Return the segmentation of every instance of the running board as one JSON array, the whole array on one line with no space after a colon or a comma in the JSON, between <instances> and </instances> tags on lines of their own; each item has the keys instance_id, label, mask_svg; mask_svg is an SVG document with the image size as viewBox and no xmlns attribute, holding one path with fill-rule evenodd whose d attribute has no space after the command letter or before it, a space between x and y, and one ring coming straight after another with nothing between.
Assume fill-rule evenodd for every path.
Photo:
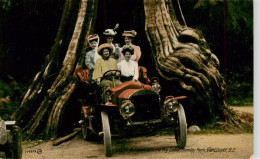
<instances>
[{"instance_id":1,"label":"running board","mask_svg":"<svg viewBox=\"0 0 260 159\"><path fill-rule=\"evenodd\" d=\"M127 125L130 126L138 125L153 124L160 123L163 121L160 119L152 119L154 120L143 121L129 122L128 120Z\"/></svg>"}]
</instances>

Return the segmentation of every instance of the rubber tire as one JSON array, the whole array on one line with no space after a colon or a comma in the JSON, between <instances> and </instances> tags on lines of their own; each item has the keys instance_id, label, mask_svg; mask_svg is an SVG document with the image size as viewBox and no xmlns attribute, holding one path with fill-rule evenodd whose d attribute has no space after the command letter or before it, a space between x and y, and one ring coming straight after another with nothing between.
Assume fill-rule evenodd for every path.
<instances>
[{"instance_id":1,"label":"rubber tire","mask_svg":"<svg viewBox=\"0 0 260 159\"><path fill-rule=\"evenodd\" d=\"M112 155L112 150L111 135L110 128L109 119L107 113L104 111L102 111L101 114L102 123L103 133L103 139L105 150L105 154L107 157L111 157Z\"/></svg>"},{"instance_id":2,"label":"rubber tire","mask_svg":"<svg viewBox=\"0 0 260 159\"><path fill-rule=\"evenodd\" d=\"M181 149L184 149L185 145L186 147L187 137L187 127L186 118L183 106L180 103L179 105L177 119L177 121L174 133L175 134L175 138L177 143L177 147Z\"/></svg>"}]
</instances>

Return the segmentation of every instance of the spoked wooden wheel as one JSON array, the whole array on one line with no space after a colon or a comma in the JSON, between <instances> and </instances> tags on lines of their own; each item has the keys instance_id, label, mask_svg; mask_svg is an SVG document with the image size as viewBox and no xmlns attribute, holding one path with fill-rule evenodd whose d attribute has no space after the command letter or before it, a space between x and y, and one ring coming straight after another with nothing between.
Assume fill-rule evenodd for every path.
<instances>
[{"instance_id":1,"label":"spoked wooden wheel","mask_svg":"<svg viewBox=\"0 0 260 159\"><path fill-rule=\"evenodd\" d=\"M177 143L177 147L181 148L182 149L186 146L187 136L187 129L186 118L184 110L182 105L180 103L179 105L178 112L176 113L177 117L175 118L174 129L175 138Z\"/></svg>"},{"instance_id":2,"label":"spoked wooden wheel","mask_svg":"<svg viewBox=\"0 0 260 159\"><path fill-rule=\"evenodd\" d=\"M101 114L102 122L103 134L103 138L105 149L105 153L107 157L113 156L112 155L112 151L111 136L110 130L109 119L107 113L104 111L102 111Z\"/></svg>"}]
</instances>

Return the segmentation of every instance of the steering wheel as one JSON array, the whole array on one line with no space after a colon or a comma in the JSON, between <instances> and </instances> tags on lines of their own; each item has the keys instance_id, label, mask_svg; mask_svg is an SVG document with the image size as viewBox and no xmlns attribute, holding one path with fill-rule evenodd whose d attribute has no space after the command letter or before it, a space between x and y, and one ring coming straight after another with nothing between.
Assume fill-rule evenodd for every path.
<instances>
[{"instance_id":1,"label":"steering wheel","mask_svg":"<svg viewBox=\"0 0 260 159\"><path fill-rule=\"evenodd\" d=\"M121 75L121 71L119 70L110 70L106 71L103 75L104 80L105 79L109 77L120 77Z\"/></svg>"}]
</instances>

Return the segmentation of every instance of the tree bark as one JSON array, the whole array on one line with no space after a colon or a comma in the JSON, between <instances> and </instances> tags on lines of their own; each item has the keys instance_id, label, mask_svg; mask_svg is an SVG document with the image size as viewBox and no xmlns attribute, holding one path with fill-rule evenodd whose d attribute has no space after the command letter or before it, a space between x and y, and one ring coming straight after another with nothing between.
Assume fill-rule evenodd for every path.
<instances>
[{"instance_id":1,"label":"tree bark","mask_svg":"<svg viewBox=\"0 0 260 159\"><path fill-rule=\"evenodd\" d=\"M58 33L50 53L46 59L45 63L42 67L43 69L37 73L22 102L18 110L11 116L18 121L22 121L24 122L19 124L24 125L23 131L30 137L39 127L43 128L46 127L46 134L56 139L58 126L62 118L64 109L68 100L75 89L77 82L73 77L74 70L82 67L85 55L81 54L84 43L86 44L86 37L92 32L92 28L94 28L96 15L97 1L93 0L87 0L77 1L65 0L63 13ZM68 38L69 29L74 28L74 30ZM60 57L65 49L67 50L64 57ZM62 64L59 63L60 59L64 59ZM34 114L29 118L28 114ZM70 41L66 41L67 39L71 39Z\"/></svg>"},{"instance_id":2,"label":"tree bark","mask_svg":"<svg viewBox=\"0 0 260 159\"><path fill-rule=\"evenodd\" d=\"M181 94L188 94L189 98L188 106L185 106L188 120L191 121L207 122L213 119L218 118L225 119L225 114L226 103L225 100L225 83L221 75L218 70L219 62L217 58L210 50L204 38L197 32L193 29L181 26L178 21L172 5L172 1L168 0L144 0L145 15L146 19L145 25L145 29L148 40L152 49L152 55L154 58L154 63L159 74L169 82L170 88L176 95Z\"/></svg>"}]
</instances>

